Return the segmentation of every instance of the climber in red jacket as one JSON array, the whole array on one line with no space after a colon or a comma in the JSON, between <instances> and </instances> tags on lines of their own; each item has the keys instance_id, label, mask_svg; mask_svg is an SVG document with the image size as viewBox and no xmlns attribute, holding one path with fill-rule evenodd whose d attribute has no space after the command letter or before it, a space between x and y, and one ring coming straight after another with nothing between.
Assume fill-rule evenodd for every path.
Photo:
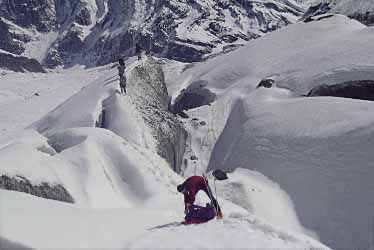
<instances>
[{"instance_id":1,"label":"climber in red jacket","mask_svg":"<svg viewBox=\"0 0 374 250\"><path fill-rule=\"evenodd\" d=\"M209 186L208 181L205 177L201 176L191 176L185 180L185 182L177 186L178 193L179 192L184 194L185 212L186 216L189 212L189 208L194 204L196 194L201 190L202 190L207 194L211 201L217 213L217 217L220 218L222 217L221 209L214 196Z\"/></svg>"}]
</instances>

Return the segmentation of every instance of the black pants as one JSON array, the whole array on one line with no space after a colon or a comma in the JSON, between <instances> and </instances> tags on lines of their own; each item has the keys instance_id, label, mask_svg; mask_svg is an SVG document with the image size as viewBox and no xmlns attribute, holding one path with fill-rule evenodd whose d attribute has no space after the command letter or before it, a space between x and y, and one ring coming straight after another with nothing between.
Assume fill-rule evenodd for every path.
<instances>
[{"instance_id":1,"label":"black pants","mask_svg":"<svg viewBox=\"0 0 374 250\"><path fill-rule=\"evenodd\" d=\"M126 93L126 77L124 76L120 76L120 85L121 93L124 94Z\"/></svg>"}]
</instances>

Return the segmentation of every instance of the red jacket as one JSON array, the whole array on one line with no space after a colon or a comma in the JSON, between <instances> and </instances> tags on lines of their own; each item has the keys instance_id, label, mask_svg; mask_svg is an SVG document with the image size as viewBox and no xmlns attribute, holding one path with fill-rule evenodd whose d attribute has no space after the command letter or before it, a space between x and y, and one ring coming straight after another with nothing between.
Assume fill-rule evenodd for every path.
<instances>
[{"instance_id":1,"label":"red jacket","mask_svg":"<svg viewBox=\"0 0 374 250\"><path fill-rule=\"evenodd\" d=\"M208 193L207 184L208 183L206 179L204 181L204 177L200 176L191 176L184 182L185 190L186 190L184 193L184 200L186 207L188 203L189 204L193 204L195 200L195 197L198 191L203 190L209 195Z\"/></svg>"}]
</instances>

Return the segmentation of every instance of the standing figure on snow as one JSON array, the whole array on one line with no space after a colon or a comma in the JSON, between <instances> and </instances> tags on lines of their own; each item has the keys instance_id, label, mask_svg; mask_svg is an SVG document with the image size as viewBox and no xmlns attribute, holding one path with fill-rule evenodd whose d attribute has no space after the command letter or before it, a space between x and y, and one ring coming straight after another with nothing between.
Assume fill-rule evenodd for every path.
<instances>
[{"instance_id":1,"label":"standing figure on snow","mask_svg":"<svg viewBox=\"0 0 374 250\"><path fill-rule=\"evenodd\" d=\"M208 181L205 177L201 176L191 176L185 180L185 182L177 186L177 191L184 194L185 211L187 224L191 218L195 224L195 220L198 223L204 222L211 219L209 211L213 211L213 218L215 215L219 218L222 218L222 214L221 209L219 205L214 197L212 192L209 186ZM213 208L208 203L207 207L202 207L194 205L196 195L201 189L207 194L211 201ZM209 219L205 217L206 214L209 218ZM195 218L199 216L201 218Z\"/></svg>"},{"instance_id":2,"label":"standing figure on snow","mask_svg":"<svg viewBox=\"0 0 374 250\"><path fill-rule=\"evenodd\" d=\"M118 69L118 73L120 78L119 81L121 92L122 94L126 94L126 77L125 73L126 67L125 62L123 58L119 59L119 64L117 68Z\"/></svg>"},{"instance_id":3,"label":"standing figure on snow","mask_svg":"<svg viewBox=\"0 0 374 250\"><path fill-rule=\"evenodd\" d=\"M141 58L142 48L139 41L137 44L136 42L135 49L135 53L137 56L139 61Z\"/></svg>"}]
</instances>

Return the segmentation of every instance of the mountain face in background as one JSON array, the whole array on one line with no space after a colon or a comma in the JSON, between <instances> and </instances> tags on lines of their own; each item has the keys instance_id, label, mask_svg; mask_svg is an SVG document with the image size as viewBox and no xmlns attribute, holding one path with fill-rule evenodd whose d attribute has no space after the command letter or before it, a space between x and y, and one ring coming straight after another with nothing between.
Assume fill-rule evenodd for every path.
<instances>
[{"instance_id":1,"label":"mountain face in background","mask_svg":"<svg viewBox=\"0 0 374 250\"><path fill-rule=\"evenodd\" d=\"M243 44L247 41L291 23L296 22L305 10L303 6L292 0L203 0L111 0L15 0L15 1L0 1L0 32L3 34L0 39L0 49L14 54L32 57L49 66L68 65L74 63L79 63L91 66L102 65L116 60L121 56L134 55L134 46L138 41L144 49L149 50L155 55L187 62L198 61L209 55L225 52Z\"/></svg>"},{"instance_id":2,"label":"mountain face in background","mask_svg":"<svg viewBox=\"0 0 374 250\"><path fill-rule=\"evenodd\" d=\"M308 3L310 7L304 15L303 19L317 15L328 13L335 14L342 14L357 20L362 23L368 26L374 25L374 1L370 0L310 0L312 1L304 0L299 0L305 2L303 3Z\"/></svg>"}]
</instances>

